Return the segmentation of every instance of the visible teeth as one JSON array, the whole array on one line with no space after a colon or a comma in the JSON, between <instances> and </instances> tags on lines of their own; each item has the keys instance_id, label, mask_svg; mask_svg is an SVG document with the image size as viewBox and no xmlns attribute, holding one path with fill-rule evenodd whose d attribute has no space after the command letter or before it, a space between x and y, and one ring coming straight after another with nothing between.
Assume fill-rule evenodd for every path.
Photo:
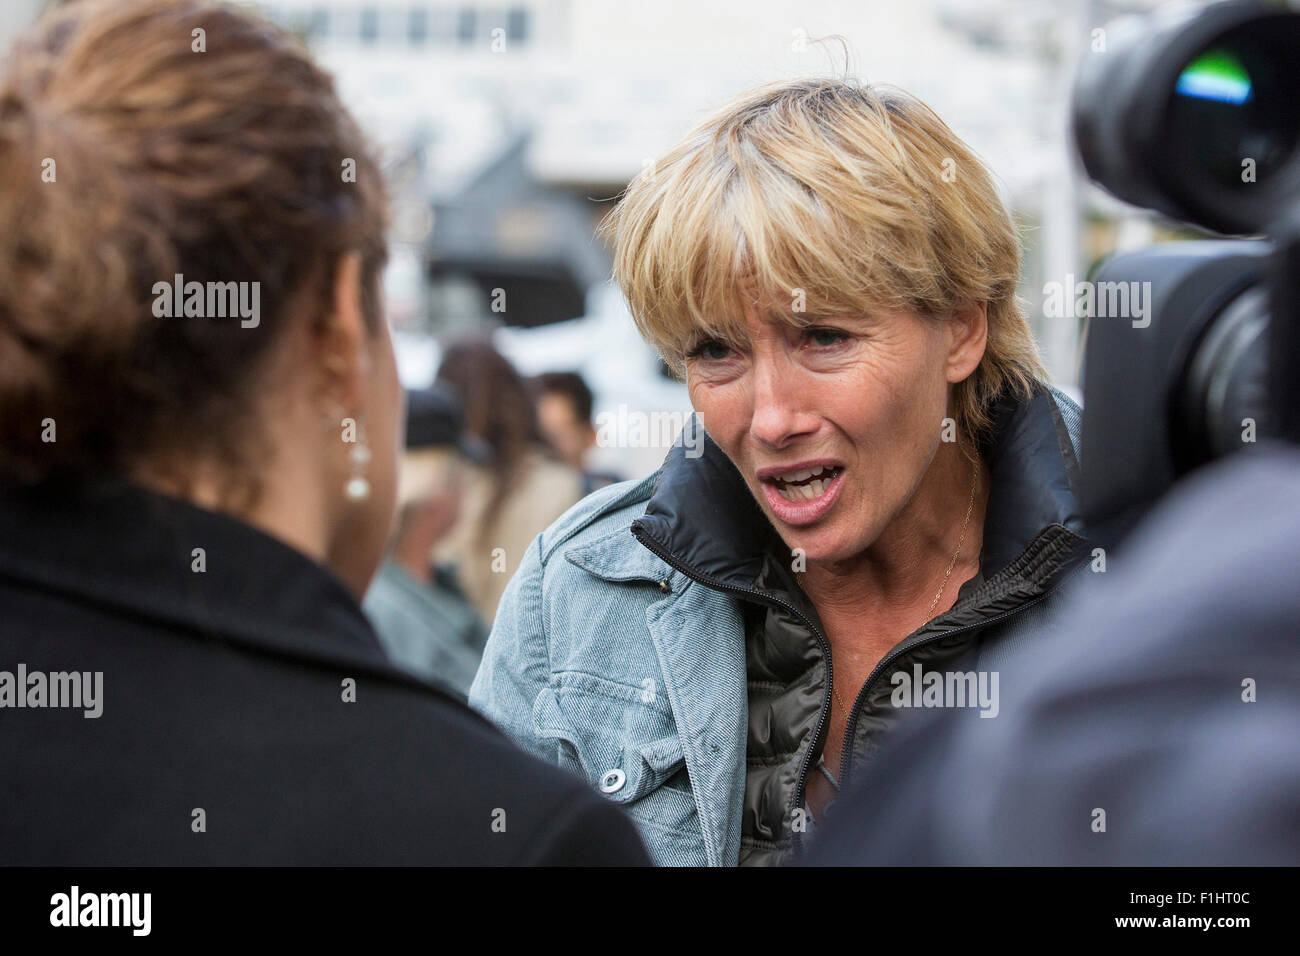
<instances>
[{"instance_id":1,"label":"visible teeth","mask_svg":"<svg viewBox=\"0 0 1300 956\"><path fill-rule=\"evenodd\" d=\"M778 486L778 491L784 499L792 501L810 501L820 497L827 489L832 479L828 478L818 478L805 485Z\"/></svg>"},{"instance_id":2,"label":"visible teeth","mask_svg":"<svg viewBox=\"0 0 1300 956\"><path fill-rule=\"evenodd\" d=\"M784 474L778 476L778 480L789 483L803 481L815 475L821 474L831 470L826 466L821 466L813 469L807 469Z\"/></svg>"}]
</instances>

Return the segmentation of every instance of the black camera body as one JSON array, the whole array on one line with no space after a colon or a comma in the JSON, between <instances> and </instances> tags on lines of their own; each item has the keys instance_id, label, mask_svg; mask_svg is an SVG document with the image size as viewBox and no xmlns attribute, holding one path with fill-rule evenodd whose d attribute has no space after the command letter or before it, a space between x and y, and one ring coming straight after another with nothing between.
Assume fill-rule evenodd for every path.
<instances>
[{"instance_id":1,"label":"black camera body","mask_svg":"<svg viewBox=\"0 0 1300 956\"><path fill-rule=\"evenodd\" d=\"M1212 460L1255 446L1264 439L1300 442L1300 114L1300 12L1286 4L1256 0L1216 3L1198 12L1163 12L1116 27L1107 53L1085 59L1074 89L1073 128L1075 142L1089 176L1114 195L1219 234L1263 237L1166 243L1106 260L1091 279L1094 289L1146 295L1143 316L1093 314L1088 321L1083 374L1082 505L1093 536L1103 546L1114 545L1180 476Z\"/></svg>"},{"instance_id":2,"label":"black camera body","mask_svg":"<svg viewBox=\"0 0 1300 956\"><path fill-rule=\"evenodd\" d=\"M1118 540L1179 476L1198 466L1274 433L1266 393L1267 324L1266 270L1273 246L1262 241L1206 241L1171 243L1109 259L1097 272L1094 283L1150 283L1150 321L1145 327L1114 317L1090 319L1083 382L1085 405L1081 458L1086 462L1082 503L1092 532L1101 542Z\"/></svg>"}]
</instances>

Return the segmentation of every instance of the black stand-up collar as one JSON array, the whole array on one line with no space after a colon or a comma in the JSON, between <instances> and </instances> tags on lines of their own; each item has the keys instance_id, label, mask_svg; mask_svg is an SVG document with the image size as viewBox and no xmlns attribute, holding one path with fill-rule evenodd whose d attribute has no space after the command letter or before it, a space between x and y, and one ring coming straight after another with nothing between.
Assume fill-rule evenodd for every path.
<instances>
[{"instance_id":1,"label":"black stand-up collar","mask_svg":"<svg viewBox=\"0 0 1300 956\"><path fill-rule=\"evenodd\" d=\"M706 435L699 456L688 454L689 443L679 441L666 458L643 517L633 524L641 541L692 576L739 588L752 588L762 566L764 552L781 547L779 537L755 501L742 476L716 443ZM980 577L989 580L1015 562L1045 529L1057 524L1083 539L1084 527L1078 502L1079 468L1068 431L1051 392L1041 386L1029 400L1004 397L993 409L993 428L980 449L992 476L980 558ZM700 427L697 418L687 428Z\"/></svg>"},{"instance_id":2,"label":"black stand-up collar","mask_svg":"<svg viewBox=\"0 0 1300 956\"><path fill-rule=\"evenodd\" d=\"M0 483L0 576L112 611L174 627L185 632L253 646L264 651L351 665L385 666L382 648L353 597L333 574L298 551L239 520L116 480L104 480L33 489Z\"/></svg>"}]
</instances>

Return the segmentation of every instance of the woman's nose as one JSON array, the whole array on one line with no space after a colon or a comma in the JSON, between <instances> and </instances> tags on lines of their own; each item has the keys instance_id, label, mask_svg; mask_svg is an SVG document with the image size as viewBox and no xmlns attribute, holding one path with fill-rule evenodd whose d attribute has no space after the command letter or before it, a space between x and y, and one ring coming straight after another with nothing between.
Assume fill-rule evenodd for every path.
<instances>
[{"instance_id":1,"label":"woman's nose","mask_svg":"<svg viewBox=\"0 0 1300 956\"><path fill-rule=\"evenodd\" d=\"M786 363L760 358L754 365L753 405L750 429L751 435L762 444L775 448L783 447L796 438L816 430L816 417L809 414L806 389L801 389L798 378Z\"/></svg>"}]
</instances>

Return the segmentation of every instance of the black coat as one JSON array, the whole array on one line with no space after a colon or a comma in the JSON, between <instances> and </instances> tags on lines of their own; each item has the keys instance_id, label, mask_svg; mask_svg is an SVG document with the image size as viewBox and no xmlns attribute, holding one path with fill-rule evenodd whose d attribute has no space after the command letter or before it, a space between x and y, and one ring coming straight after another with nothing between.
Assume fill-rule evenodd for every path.
<instances>
[{"instance_id":1,"label":"black coat","mask_svg":"<svg viewBox=\"0 0 1300 956\"><path fill-rule=\"evenodd\" d=\"M487 722L443 692L391 667L358 605L335 577L307 557L240 521L132 487L113 482L92 489L28 491L0 485L0 864L96 865L177 864L641 864L647 861L632 824L584 783L518 751ZM82 672L88 693L102 672L100 697L90 708L15 707L40 701L39 686L51 672ZM63 700L74 692L64 677Z\"/></svg>"}]
</instances>

